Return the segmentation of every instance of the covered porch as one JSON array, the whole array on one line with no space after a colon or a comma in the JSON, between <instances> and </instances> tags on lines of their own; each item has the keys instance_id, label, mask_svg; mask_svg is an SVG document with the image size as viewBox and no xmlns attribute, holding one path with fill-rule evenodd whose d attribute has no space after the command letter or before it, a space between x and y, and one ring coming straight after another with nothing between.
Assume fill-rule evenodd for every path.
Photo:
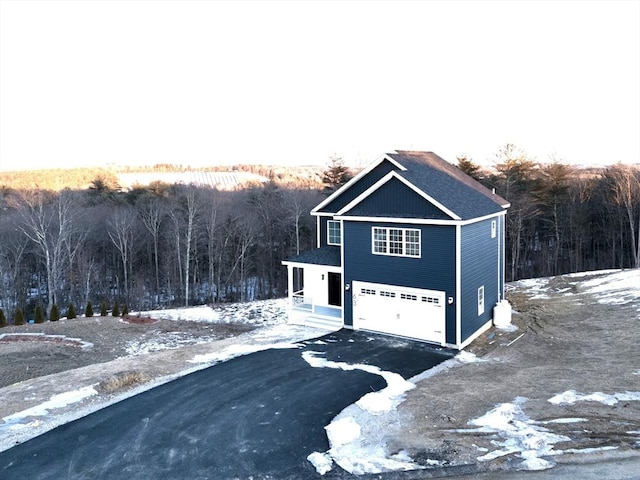
<instances>
[{"instance_id":1,"label":"covered porch","mask_svg":"<svg viewBox=\"0 0 640 480\"><path fill-rule=\"evenodd\" d=\"M289 322L295 324L310 325L334 328L341 328L343 324L343 281L339 247L322 247L302 254L282 263L287 266L288 274Z\"/></svg>"}]
</instances>

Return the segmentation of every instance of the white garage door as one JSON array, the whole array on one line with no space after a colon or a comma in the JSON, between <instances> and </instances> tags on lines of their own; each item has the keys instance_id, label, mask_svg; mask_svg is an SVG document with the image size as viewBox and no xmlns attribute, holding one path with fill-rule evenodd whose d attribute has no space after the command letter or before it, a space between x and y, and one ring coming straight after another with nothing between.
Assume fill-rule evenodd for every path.
<instances>
[{"instance_id":1,"label":"white garage door","mask_svg":"<svg viewBox=\"0 0 640 480\"><path fill-rule=\"evenodd\" d=\"M364 329L424 340L441 344L445 343L445 292L353 281L353 323L354 329Z\"/></svg>"}]
</instances>

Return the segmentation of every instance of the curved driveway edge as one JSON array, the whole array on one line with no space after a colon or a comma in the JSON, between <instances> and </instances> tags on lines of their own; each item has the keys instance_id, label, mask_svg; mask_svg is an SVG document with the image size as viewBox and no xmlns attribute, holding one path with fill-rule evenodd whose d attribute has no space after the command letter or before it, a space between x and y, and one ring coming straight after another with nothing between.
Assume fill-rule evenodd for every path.
<instances>
[{"instance_id":1,"label":"curved driveway edge","mask_svg":"<svg viewBox=\"0 0 640 480\"><path fill-rule=\"evenodd\" d=\"M236 478L312 478L320 476L306 457L313 452L327 450L329 446L324 428L342 410L369 392L383 389L387 385L381 376L360 370L314 368L302 358L303 352L319 352L328 361L371 365L408 379L452 357L452 353L421 343L377 335L343 330L317 339L299 343L288 349L271 349L239 357L196 372L145 392L53 430L0 454L0 477L45 479L74 478L146 479L169 478L217 479ZM328 478L352 476L337 468L328 474Z\"/></svg>"}]
</instances>

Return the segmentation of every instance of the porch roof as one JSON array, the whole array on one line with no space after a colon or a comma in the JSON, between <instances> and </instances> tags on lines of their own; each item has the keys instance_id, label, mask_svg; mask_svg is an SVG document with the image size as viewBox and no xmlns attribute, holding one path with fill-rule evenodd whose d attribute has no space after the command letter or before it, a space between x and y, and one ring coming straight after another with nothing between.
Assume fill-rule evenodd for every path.
<instances>
[{"instance_id":1,"label":"porch roof","mask_svg":"<svg viewBox=\"0 0 640 480\"><path fill-rule=\"evenodd\" d=\"M339 246L325 246L323 247L304 252L292 258L286 260L282 263L292 263L321 265L341 267L341 252Z\"/></svg>"}]
</instances>

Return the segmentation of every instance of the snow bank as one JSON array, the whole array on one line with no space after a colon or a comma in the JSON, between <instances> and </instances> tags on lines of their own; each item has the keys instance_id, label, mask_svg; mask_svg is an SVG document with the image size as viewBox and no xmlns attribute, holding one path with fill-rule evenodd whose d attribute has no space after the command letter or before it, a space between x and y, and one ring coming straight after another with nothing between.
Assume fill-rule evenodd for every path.
<instances>
[{"instance_id":1,"label":"snow bank","mask_svg":"<svg viewBox=\"0 0 640 480\"><path fill-rule=\"evenodd\" d=\"M343 362L336 362L327 360L323 358L318 358L318 355L323 355L323 352L309 351L302 352L303 359L313 367L318 368L326 368L341 369L346 371L359 370L382 376L387 383L387 387L380 391L368 393L355 403L362 409L373 415L379 415L392 410L402 401L406 392L416 387L415 384L407 381L400 375L396 373L382 370L378 367L364 364L350 364Z\"/></svg>"},{"instance_id":2,"label":"snow bank","mask_svg":"<svg viewBox=\"0 0 640 480\"><path fill-rule=\"evenodd\" d=\"M304 351L301 357L314 368L330 368L348 371L359 370L382 376L388 385L383 390L366 394L353 405L342 412L326 427L330 448L326 453L314 452L308 458L322 476L331 469L330 459L347 471L355 475L401 470L410 470L422 468L411 460L408 455L401 453L389 457L383 446L364 441L362 434L363 427L354 416L347 413L350 408L357 408L359 420L364 421L364 414L378 416L394 409L404 400L404 394L416 386L396 373L382 370L378 367L364 364L353 364L332 361L318 357L324 352Z\"/></svg>"}]
</instances>

